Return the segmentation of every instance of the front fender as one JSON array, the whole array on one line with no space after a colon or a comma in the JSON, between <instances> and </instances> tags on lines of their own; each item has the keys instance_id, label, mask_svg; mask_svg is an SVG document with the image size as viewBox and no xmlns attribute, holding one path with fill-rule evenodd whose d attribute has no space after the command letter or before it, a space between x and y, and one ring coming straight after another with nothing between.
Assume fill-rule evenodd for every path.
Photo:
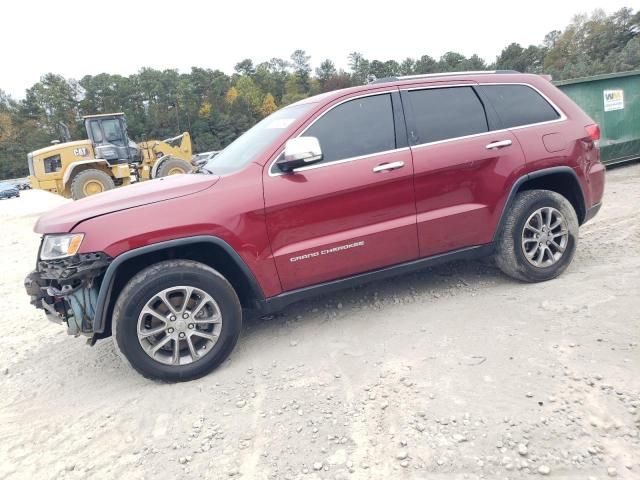
<instances>
[{"instance_id":1,"label":"front fender","mask_svg":"<svg viewBox=\"0 0 640 480\"><path fill-rule=\"evenodd\" d=\"M119 268L126 262L139 256L176 247L182 247L190 244L209 243L221 248L228 254L245 276L257 300L264 300L264 295L252 272L237 252L225 241L217 237L201 235L190 237L182 238L160 242L130 250L116 257L108 266L101 283L96 304L93 326L94 338L100 337L105 331L107 323L107 317L110 300L113 294L114 281Z\"/></svg>"},{"instance_id":2,"label":"front fender","mask_svg":"<svg viewBox=\"0 0 640 480\"><path fill-rule=\"evenodd\" d=\"M63 177L63 185L65 189L69 181L72 177L72 175L80 166L89 164L104 165L109 169L110 165L108 161L103 159L93 159L89 160L86 160L74 162L70 164L65 171Z\"/></svg>"}]
</instances>

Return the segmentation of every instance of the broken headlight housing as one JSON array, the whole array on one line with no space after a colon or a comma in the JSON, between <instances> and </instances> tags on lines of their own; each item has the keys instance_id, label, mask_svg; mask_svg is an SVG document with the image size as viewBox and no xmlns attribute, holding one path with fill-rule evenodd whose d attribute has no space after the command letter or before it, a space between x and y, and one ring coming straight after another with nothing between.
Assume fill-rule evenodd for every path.
<instances>
[{"instance_id":1,"label":"broken headlight housing","mask_svg":"<svg viewBox=\"0 0 640 480\"><path fill-rule=\"evenodd\" d=\"M52 260L64 258L72 256L77 253L85 235L81 233L72 233L70 234L61 234L45 235L43 239L40 254L40 260Z\"/></svg>"}]
</instances>

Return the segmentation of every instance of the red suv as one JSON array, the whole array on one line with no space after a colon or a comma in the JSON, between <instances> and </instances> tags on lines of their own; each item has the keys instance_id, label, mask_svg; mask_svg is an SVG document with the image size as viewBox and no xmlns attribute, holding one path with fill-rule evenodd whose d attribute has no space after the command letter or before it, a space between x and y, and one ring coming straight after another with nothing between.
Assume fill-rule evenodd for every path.
<instances>
[{"instance_id":1,"label":"red suv","mask_svg":"<svg viewBox=\"0 0 640 480\"><path fill-rule=\"evenodd\" d=\"M241 332L243 308L269 313L306 297L448 261L494 254L499 267L508 275L525 282L548 281L563 272L572 260L578 240L578 226L593 217L600 208L604 185L604 168L599 159L599 126L544 77L508 72L466 72L382 79L367 85L322 94L283 108L257 124L202 167L198 173L163 178L96 195L52 211L39 219L34 230L43 235L36 268L24 281L33 303L55 321L66 324L70 334L90 336L90 342L113 335L116 347L137 371L148 377L175 381L192 379L210 372L230 354Z\"/></svg>"}]
</instances>

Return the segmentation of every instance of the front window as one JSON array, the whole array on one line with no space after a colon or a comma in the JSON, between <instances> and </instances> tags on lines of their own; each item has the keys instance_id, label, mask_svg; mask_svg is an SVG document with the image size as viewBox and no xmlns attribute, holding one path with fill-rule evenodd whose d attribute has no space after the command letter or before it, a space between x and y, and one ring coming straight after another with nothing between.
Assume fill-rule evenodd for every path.
<instances>
[{"instance_id":1,"label":"front window","mask_svg":"<svg viewBox=\"0 0 640 480\"><path fill-rule=\"evenodd\" d=\"M204 165L202 169L218 174L227 174L238 170L256 160L265 148L273 142L290 126L299 120L313 108L314 104L310 103L286 107L275 112L258 123L238 138Z\"/></svg>"},{"instance_id":2,"label":"front window","mask_svg":"<svg viewBox=\"0 0 640 480\"><path fill-rule=\"evenodd\" d=\"M102 128L106 142L114 144L121 146L124 146L124 139L120 122L118 119L109 119L102 121Z\"/></svg>"},{"instance_id":3,"label":"front window","mask_svg":"<svg viewBox=\"0 0 640 480\"><path fill-rule=\"evenodd\" d=\"M323 153L323 162L329 162L374 154L395 149L396 147L394 121L390 94L382 94L354 99L339 105L329 111L320 118L305 131L304 136L317 137Z\"/></svg>"}]
</instances>

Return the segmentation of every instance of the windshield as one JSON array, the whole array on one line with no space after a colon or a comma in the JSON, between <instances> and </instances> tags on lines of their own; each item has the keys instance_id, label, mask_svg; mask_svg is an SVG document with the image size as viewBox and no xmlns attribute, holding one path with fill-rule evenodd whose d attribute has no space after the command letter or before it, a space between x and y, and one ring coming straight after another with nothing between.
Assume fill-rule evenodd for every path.
<instances>
[{"instance_id":1,"label":"windshield","mask_svg":"<svg viewBox=\"0 0 640 480\"><path fill-rule=\"evenodd\" d=\"M234 141L204 165L202 169L218 174L226 174L237 170L257 159L261 152L278 137L293 123L299 119L313 107L313 103L285 107L275 112L258 123Z\"/></svg>"}]
</instances>

